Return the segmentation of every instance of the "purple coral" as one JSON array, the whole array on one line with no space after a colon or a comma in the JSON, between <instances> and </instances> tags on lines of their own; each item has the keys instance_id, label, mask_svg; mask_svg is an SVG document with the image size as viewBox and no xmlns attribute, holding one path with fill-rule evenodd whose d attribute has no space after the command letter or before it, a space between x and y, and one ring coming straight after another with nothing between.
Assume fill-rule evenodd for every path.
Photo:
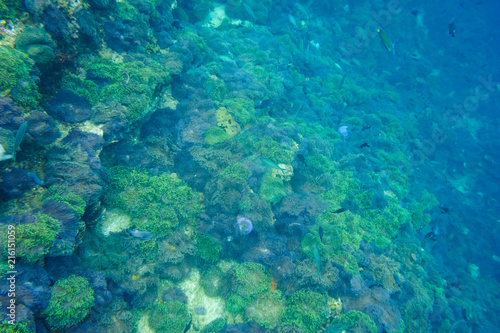
<instances>
[{"instance_id":1,"label":"purple coral","mask_svg":"<svg viewBox=\"0 0 500 333\"><path fill-rule=\"evenodd\" d=\"M237 220L238 231L240 235L246 235L250 234L253 228L253 225L251 220L245 217L239 217Z\"/></svg>"}]
</instances>

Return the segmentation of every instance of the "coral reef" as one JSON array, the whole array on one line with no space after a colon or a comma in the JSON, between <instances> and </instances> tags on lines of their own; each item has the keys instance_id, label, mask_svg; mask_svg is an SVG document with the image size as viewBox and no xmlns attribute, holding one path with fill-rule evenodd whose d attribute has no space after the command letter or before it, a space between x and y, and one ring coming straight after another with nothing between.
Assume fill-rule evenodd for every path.
<instances>
[{"instance_id":1,"label":"coral reef","mask_svg":"<svg viewBox=\"0 0 500 333\"><path fill-rule=\"evenodd\" d=\"M140 229L160 235L167 234L169 230L181 224L191 225L196 223L202 209L199 195L182 181L171 176L163 174L158 176L149 175L146 171L132 168L128 170L122 167L117 167L113 170L107 193L106 202L111 206L119 208L142 223L135 225Z\"/></svg>"},{"instance_id":2,"label":"coral reef","mask_svg":"<svg viewBox=\"0 0 500 333\"><path fill-rule=\"evenodd\" d=\"M186 304L174 300L163 303L156 304L152 309L149 321L150 326L157 332L166 333L170 332L173 333L183 333L190 320L190 318Z\"/></svg>"},{"instance_id":3,"label":"coral reef","mask_svg":"<svg viewBox=\"0 0 500 333\"><path fill-rule=\"evenodd\" d=\"M47 308L43 311L46 317L46 321L49 326L55 329L67 328L80 322L87 316L94 303L94 292L90 287L88 281L82 277L73 275L67 278L59 280L51 288L51 296Z\"/></svg>"}]
</instances>

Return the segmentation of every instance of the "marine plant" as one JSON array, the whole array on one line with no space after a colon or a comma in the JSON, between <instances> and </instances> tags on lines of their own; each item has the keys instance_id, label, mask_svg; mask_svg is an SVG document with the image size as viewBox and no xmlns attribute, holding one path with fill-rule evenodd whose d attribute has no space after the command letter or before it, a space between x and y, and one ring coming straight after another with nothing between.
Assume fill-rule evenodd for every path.
<instances>
[{"instance_id":1,"label":"marine plant","mask_svg":"<svg viewBox=\"0 0 500 333\"><path fill-rule=\"evenodd\" d=\"M266 158L276 163L281 164L290 164L293 160L294 156L294 152L293 148L280 143L274 140L271 137L267 136L256 142L254 146L256 154L262 158Z\"/></svg>"},{"instance_id":2,"label":"marine plant","mask_svg":"<svg viewBox=\"0 0 500 333\"><path fill-rule=\"evenodd\" d=\"M6 321L2 321L4 322L0 322L0 332L7 333L28 333L33 332L34 328L35 327L31 328L28 326L30 324L26 321L21 322L17 322L13 325Z\"/></svg>"},{"instance_id":3,"label":"marine plant","mask_svg":"<svg viewBox=\"0 0 500 333\"><path fill-rule=\"evenodd\" d=\"M55 186L51 186L48 191L44 193L43 198L44 201L52 200L63 203L70 207L73 211L78 217L82 217L85 212L86 207L86 203L83 198L76 194L72 193L67 190L62 186L57 185Z\"/></svg>"},{"instance_id":4,"label":"marine plant","mask_svg":"<svg viewBox=\"0 0 500 333\"><path fill-rule=\"evenodd\" d=\"M86 279L80 276L72 275L70 277L58 280L51 289L51 295L48 306L43 312L46 317L47 324L54 329L60 329L69 327L82 321L88 314L94 303L94 292Z\"/></svg>"},{"instance_id":5,"label":"marine plant","mask_svg":"<svg viewBox=\"0 0 500 333\"><path fill-rule=\"evenodd\" d=\"M222 128L218 126L212 126L204 135L204 140L203 142L205 146L212 146L225 141L231 138L231 136Z\"/></svg>"},{"instance_id":6,"label":"marine plant","mask_svg":"<svg viewBox=\"0 0 500 333\"><path fill-rule=\"evenodd\" d=\"M292 190L289 185L284 183L283 179L281 177L277 176L270 172L266 172L263 177L261 186L259 190L259 197L268 202L272 205L274 205L278 202Z\"/></svg>"},{"instance_id":7,"label":"marine plant","mask_svg":"<svg viewBox=\"0 0 500 333\"><path fill-rule=\"evenodd\" d=\"M254 121L256 117L254 116L255 112L254 106L252 101L246 99L240 98L230 98L224 100L223 104L231 115L234 117L235 121L244 126Z\"/></svg>"},{"instance_id":8,"label":"marine plant","mask_svg":"<svg viewBox=\"0 0 500 333\"><path fill-rule=\"evenodd\" d=\"M93 104L111 99L118 101L127 107L129 111L130 122L142 118L158 99L161 91L167 87L171 80L170 76L167 69L159 63L151 59L141 58L142 61L137 60L118 64L111 60L99 57L92 60L86 65L87 75L87 79L81 79L71 76L63 78L63 88L72 90L75 93L83 97L90 98L89 101ZM95 93L97 87L103 87L98 90L97 96Z\"/></svg>"},{"instance_id":9,"label":"marine plant","mask_svg":"<svg viewBox=\"0 0 500 333\"><path fill-rule=\"evenodd\" d=\"M333 320L332 325L340 325L344 327L348 332L363 333L375 333L378 331L376 325L370 317L366 314L360 311L353 310Z\"/></svg>"},{"instance_id":10,"label":"marine plant","mask_svg":"<svg viewBox=\"0 0 500 333\"><path fill-rule=\"evenodd\" d=\"M199 234L196 239L197 255L201 258L208 262L216 262L220 260L220 252L222 249L222 245L218 242L213 239L210 235L204 234Z\"/></svg>"},{"instance_id":11,"label":"marine plant","mask_svg":"<svg viewBox=\"0 0 500 333\"><path fill-rule=\"evenodd\" d=\"M158 333L183 333L190 320L190 316L188 310L187 305L175 300L159 303L154 305L149 318L149 325Z\"/></svg>"},{"instance_id":12,"label":"marine plant","mask_svg":"<svg viewBox=\"0 0 500 333\"><path fill-rule=\"evenodd\" d=\"M0 62L3 66L0 66L0 92L4 94L10 91L10 95L21 107L32 108L36 107L41 96L38 92L37 86L30 74L33 69L33 65L30 61L28 55L11 47L5 46L0 46Z\"/></svg>"},{"instance_id":13,"label":"marine plant","mask_svg":"<svg viewBox=\"0 0 500 333\"><path fill-rule=\"evenodd\" d=\"M220 332L227 324L227 319L223 318L218 318L212 321L201 330L201 333L213 333Z\"/></svg>"},{"instance_id":14,"label":"marine plant","mask_svg":"<svg viewBox=\"0 0 500 333\"><path fill-rule=\"evenodd\" d=\"M283 317L283 322L296 325L299 328L306 332L317 333L321 326L326 320L326 297L320 294L309 290L299 290L289 298L286 300L286 308Z\"/></svg>"},{"instance_id":15,"label":"marine plant","mask_svg":"<svg viewBox=\"0 0 500 333\"><path fill-rule=\"evenodd\" d=\"M236 280L235 282L237 286L236 289L236 293L241 296L247 299L269 289L271 284L271 278L269 273L263 265L257 263L245 262L246 263L239 264L234 267L234 275Z\"/></svg>"},{"instance_id":16,"label":"marine plant","mask_svg":"<svg viewBox=\"0 0 500 333\"><path fill-rule=\"evenodd\" d=\"M106 204L120 209L132 217L141 221L137 228L159 235L168 233L170 229L182 224L189 225L194 225L203 209L200 195L192 190L185 182L170 175L162 174L157 176L149 174L146 170L135 168L126 168L119 166L112 168L112 175L105 198Z\"/></svg>"},{"instance_id":17,"label":"marine plant","mask_svg":"<svg viewBox=\"0 0 500 333\"><path fill-rule=\"evenodd\" d=\"M283 315L285 308L285 304L281 292L277 290L267 290L259 295L246 306L245 311L245 316L248 321L252 320L267 328L273 328L279 323Z\"/></svg>"},{"instance_id":18,"label":"marine plant","mask_svg":"<svg viewBox=\"0 0 500 333\"><path fill-rule=\"evenodd\" d=\"M224 273L221 268L216 265L212 265L209 269L202 273L200 281L200 285L204 288L205 294L211 297L215 297L220 296L221 291L226 288L225 284L227 284Z\"/></svg>"},{"instance_id":19,"label":"marine plant","mask_svg":"<svg viewBox=\"0 0 500 333\"><path fill-rule=\"evenodd\" d=\"M42 259L49 251L61 229L59 222L50 216L39 213L35 215L36 217L36 223L28 223L22 224L16 227L16 256L22 258L31 263Z\"/></svg>"}]
</instances>

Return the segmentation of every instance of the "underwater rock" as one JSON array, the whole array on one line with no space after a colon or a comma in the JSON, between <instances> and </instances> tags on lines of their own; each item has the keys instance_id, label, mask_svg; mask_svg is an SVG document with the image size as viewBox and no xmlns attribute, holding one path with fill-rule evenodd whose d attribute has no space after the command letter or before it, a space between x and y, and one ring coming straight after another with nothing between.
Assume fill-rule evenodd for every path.
<instances>
[{"instance_id":1,"label":"underwater rock","mask_svg":"<svg viewBox=\"0 0 500 333\"><path fill-rule=\"evenodd\" d=\"M4 170L4 172L0 174L0 193L8 198L17 198L21 197L24 193L32 190L36 185L32 177L28 171L16 168L10 168Z\"/></svg>"},{"instance_id":2,"label":"underwater rock","mask_svg":"<svg viewBox=\"0 0 500 333\"><path fill-rule=\"evenodd\" d=\"M140 52L144 49L141 45L145 44L145 40L143 40L143 37L139 30L128 22L126 24L120 21L106 21L103 26L105 34L105 39L108 47L117 52Z\"/></svg>"},{"instance_id":3,"label":"underwater rock","mask_svg":"<svg viewBox=\"0 0 500 333\"><path fill-rule=\"evenodd\" d=\"M16 49L24 52L38 65L40 69L45 68L55 59L56 55L57 46L56 44L45 31L37 28L27 27L16 39Z\"/></svg>"},{"instance_id":4,"label":"underwater rock","mask_svg":"<svg viewBox=\"0 0 500 333\"><path fill-rule=\"evenodd\" d=\"M21 124L25 121L24 118L23 112L21 108L13 104L13 101L9 98L0 98L0 127L9 130L13 131L17 131Z\"/></svg>"},{"instance_id":5,"label":"underwater rock","mask_svg":"<svg viewBox=\"0 0 500 333\"><path fill-rule=\"evenodd\" d=\"M69 23L64 14L54 5L49 5L43 12L42 17L45 24L45 27L52 37L58 39L63 39L70 36L70 32Z\"/></svg>"},{"instance_id":6,"label":"underwater rock","mask_svg":"<svg viewBox=\"0 0 500 333\"><path fill-rule=\"evenodd\" d=\"M47 256L52 257L71 255L78 244L77 243L77 237L85 228L85 224L79 218L71 207L64 203L53 200L46 200L43 204L42 213L47 215L59 221L61 226L61 230L54 242Z\"/></svg>"},{"instance_id":7,"label":"underwater rock","mask_svg":"<svg viewBox=\"0 0 500 333\"><path fill-rule=\"evenodd\" d=\"M48 154L49 158L49 162L46 164L45 175L46 175L45 182L48 185L58 185L67 186L70 184L71 191L83 198L88 205L93 205L97 204L102 194L104 183L102 179L92 171L93 170L86 164L65 158L64 157L70 154L61 153L65 150L51 149ZM76 154L77 155L81 154L81 152Z\"/></svg>"},{"instance_id":8,"label":"underwater rock","mask_svg":"<svg viewBox=\"0 0 500 333\"><path fill-rule=\"evenodd\" d=\"M92 115L92 111L90 103L84 98L77 95L69 90L63 90L51 98L49 104L45 108L48 113L66 122L73 123L78 123L90 119Z\"/></svg>"},{"instance_id":9,"label":"underwater rock","mask_svg":"<svg viewBox=\"0 0 500 333\"><path fill-rule=\"evenodd\" d=\"M79 40L83 42L88 48L96 47L100 44L101 40L99 36L99 26L96 22L93 17L89 12L85 11L80 11L75 14L79 28L78 30Z\"/></svg>"},{"instance_id":10,"label":"underwater rock","mask_svg":"<svg viewBox=\"0 0 500 333\"><path fill-rule=\"evenodd\" d=\"M186 304L188 303L188 298L186 294L180 288L176 287L172 287L168 289L167 289L163 295L161 299L165 302L173 301L174 300Z\"/></svg>"},{"instance_id":11,"label":"underwater rock","mask_svg":"<svg viewBox=\"0 0 500 333\"><path fill-rule=\"evenodd\" d=\"M32 14L37 17L38 16L43 12L46 7L50 5L51 1L49 0L24 0L24 4L28 12Z\"/></svg>"},{"instance_id":12,"label":"underwater rock","mask_svg":"<svg viewBox=\"0 0 500 333\"><path fill-rule=\"evenodd\" d=\"M33 137L33 141L40 145L44 147L49 145L56 141L61 135L59 130L54 119L46 113L39 111L32 111L27 119L28 123L28 127L27 132Z\"/></svg>"},{"instance_id":13,"label":"underwater rock","mask_svg":"<svg viewBox=\"0 0 500 333\"><path fill-rule=\"evenodd\" d=\"M96 9L106 9L110 7L115 1L113 0L90 0L88 1L90 5L90 6Z\"/></svg>"}]
</instances>

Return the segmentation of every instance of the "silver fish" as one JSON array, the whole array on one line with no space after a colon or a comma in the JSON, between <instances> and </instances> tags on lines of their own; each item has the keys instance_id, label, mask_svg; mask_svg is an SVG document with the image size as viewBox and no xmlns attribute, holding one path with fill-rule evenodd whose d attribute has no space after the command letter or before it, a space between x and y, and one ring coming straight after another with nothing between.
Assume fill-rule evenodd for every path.
<instances>
[{"instance_id":1,"label":"silver fish","mask_svg":"<svg viewBox=\"0 0 500 333\"><path fill-rule=\"evenodd\" d=\"M126 229L127 232L132 236L136 238L138 238L142 240L149 240L154 238L154 234L151 233L151 232L136 230L138 229L131 230L133 229Z\"/></svg>"},{"instance_id":2,"label":"silver fish","mask_svg":"<svg viewBox=\"0 0 500 333\"><path fill-rule=\"evenodd\" d=\"M15 141L12 152L12 155L15 162L15 157L16 151L17 151L20 144L21 143L27 128L28 123L29 122L25 121L20 126L16 134Z\"/></svg>"},{"instance_id":3,"label":"silver fish","mask_svg":"<svg viewBox=\"0 0 500 333\"><path fill-rule=\"evenodd\" d=\"M314 247L314 255L317 267L319 280L321 281L320 266L320 262L321 262L318 248L315 245Z\"/></svg>"}]
</instances>

